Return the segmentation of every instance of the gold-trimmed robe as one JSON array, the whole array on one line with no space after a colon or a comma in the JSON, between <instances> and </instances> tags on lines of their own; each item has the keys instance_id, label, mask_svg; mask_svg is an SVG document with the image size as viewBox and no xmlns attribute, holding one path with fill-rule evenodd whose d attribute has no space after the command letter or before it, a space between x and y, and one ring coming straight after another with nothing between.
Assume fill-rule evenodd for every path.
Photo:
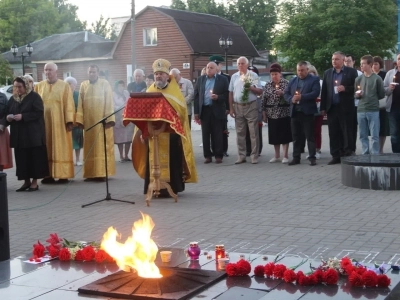
<instances>
[{"instance_id":1,"label":"gold-trimmed robe","mask_svg":"<svg viewBox=\"0 0 400 300\"><path fill-rule=\"evenodd\" d=\"M113 93L110 84L104 79L99 78L93 85L89 80L82 82L80 87L77 111L76 118L76 122L84 125L84 152L83 156L84 160L83 177L86 178L106 177L104 150L104 144L102 123L97 125L88 131L87 129L114 112L113 99ZM108 176L115 175L114 139L112 126L106 130L106 144ZM114 114L106 120L107 123L111 122L115 122Z\"/></svg>"},{"instance_id":2,"label":"gold-trimmed robe","mask_svg":"<svg viewBox=\"0 0 400 300\"><path fill-rule=\"evenodd\" d=\"M74 178L73 150L72 145L72 132L66 130L66 123L74 123L75 107L73 97L69 84L61 80L57 80L55 83L51 84L46 80L36 84L34 90L40 95L43 100L44 108L44 114L46 138L46 143L50 177L62 179Z\"/></svg>"},{"instance_id":3,"label":"gold-trimmed robe","mask_svg":"<svg viewBox=\"0 0 400 300\"><path fill-rule=\"evenodd\" d=\"M149 87L146 92L161 92L172 106L179 116L185 132L185 136L181 137L184 159L183 166L183 170L185 177L185 183L195 183L198 181L191 136L191 131L189 125L187 110L187 105L178 85L172 75L170 77L170 81L167 87L163 89L158 89L154 84ZM144 179L146 172L146 159L148 150L147 145L142 143L140 140L140 135L138 130L135 130L132 147L132 159L134 168L140 177ZM172 154L169 153L169 133L163 133L159 135L159 149L160 167L161 175L160 179L166 182L170 182L169 160ZM152 163L152 143L150 139L149 144L149 152L150 166Z\"/></svg>"}]
</instances>

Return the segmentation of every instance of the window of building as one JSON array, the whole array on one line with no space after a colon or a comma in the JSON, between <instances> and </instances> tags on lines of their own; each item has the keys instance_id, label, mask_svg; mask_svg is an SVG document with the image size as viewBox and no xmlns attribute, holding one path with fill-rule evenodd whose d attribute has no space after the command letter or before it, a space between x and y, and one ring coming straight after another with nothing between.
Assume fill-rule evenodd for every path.
<instances>
[{"instance_id":1,"label":"window of building","mask_svg":"<svg viewBox=\"0 0 400 300\"><path fill-rule=\"evenodd\" d=\"M70 71L66 72L63 72L63 79L67 79L65 78L70 77L72 76L72 72Z\"/></svg>"},{"instance_id":2,"label":"window of building","mask_svg":"<svg viewBox=\"0 0 400 300\"><path fill-rule=\"evenodd\" d=\"M156 46L157 44L157 28L144 28L143 31L143 45L146 46Z\"/></svg>"}]
</instances>

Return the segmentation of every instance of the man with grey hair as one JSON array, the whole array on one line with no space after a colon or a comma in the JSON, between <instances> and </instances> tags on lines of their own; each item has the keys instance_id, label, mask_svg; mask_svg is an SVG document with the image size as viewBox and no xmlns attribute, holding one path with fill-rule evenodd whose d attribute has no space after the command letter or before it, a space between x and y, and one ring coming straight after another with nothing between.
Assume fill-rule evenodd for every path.
<instances>
[{"instance_id":1,"label":"man with grey hair","mask_svg":"<svg viewBox=\"0 0 400 300\"><path fill-rule=\"evenodd\" d=\"M328 120L328 127L330 143L330 151L332 158L328 165L338 164L341 163L341 157L352 155L354 146L354 140L353 126L355 125L353 120L355 107L354 98L354 86L355 80L358 76L356 69L344 66L345 58L345 54L339 51L333 53L332 58L332 67L324 72L321 95L320 111L322 115L327 114Z\"/></svg>"},{"instance_id":2,"label":"man with grey hair","mask_svg":"<svg viewBox=\"0 0 400 300\"><path fill-rule=\"evenodd\" d=\"M57 65L54 63L47 63L44 67L46 78L35 86L35 91L40 95L43 100L47 151L50 175L50 177L45 178L41 181L43 184L50 183L55 183L55 178L59 178L58 183L68 183L68 178L74 178L74 167L72 149L72 131L75 115L74 103L71 90L67 83L57 78Z\"/></svg>"},{"instance_id":3,"label":"man with grey hair","mask_svg":"<svg viewBox=\"0 0 400 300\"><path fill-rule=\"evenodd\" d=\"M250 155L252 164L258 164L258 154L259 145L258 134L259 130L258 123L258 115L257 96L262 94L262 89L259 82L258 75L248 69L249 62L246 57L240 57L237 61L238 72L232 75L229 87L229 97L230 113L231 117L235 118L235 126L237 135L238 159L234 164L240 164L246 162L246 127L248 126L250 135L251 147L251 151Z\"/></svg>"},{"instance_id":4,"label":"man with grey hair","mask_svg":"<svg viewBox=\"0 0 400 300\"><path fill-rule=\"evenodd\" d=\"M131 93L140 92L144 89L146 88L146 82L144 81L145 77L144 71L141 69L136 69L133 74L133 77L134 81L128 84L127 88L130 94Z\"/></svg>"},{"instance_id":5,"label":"man with grey hair","mask_svg":"<svg viewBox=\"0 0 400 300\"><path fill-rule=\"evenodd\" d=\"M187 106L189 125L190 129L191 127L192 108L192 104L194 97L194 90L193 85L191 81L182 77L179 70L180 69L174 68L170 70L170 75L172 75L175 79L178 84L181 91L185 99Z\"/></svg>"}]
</instances>

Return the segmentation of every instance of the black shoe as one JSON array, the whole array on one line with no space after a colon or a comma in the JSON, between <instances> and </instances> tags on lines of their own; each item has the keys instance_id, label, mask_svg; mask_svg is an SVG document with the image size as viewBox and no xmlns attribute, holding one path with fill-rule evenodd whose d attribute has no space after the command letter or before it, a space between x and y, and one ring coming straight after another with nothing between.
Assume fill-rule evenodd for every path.
<instances>
[{"instance_id":1,"label":"black shoe","mask_svg":"<svg viewBox=\"0 0 400 300\"><path fill-rule=\"evenodd\" d=\"M57 183L60 184L66 184L70 182L68 179L58 179Z\"/></svg>"},{"instance_id":2,"label":"black shoe","mask_svg":"<svg viewBox=\"0 0 400 300\"><path fill-rule=\"evenodd\" d=\"M316 164L316 159L310 159L310 164L311 166L315 166Z\"/></svg>"},{"instance_id":3,"label":"black shoe","mask_svg":"<svg viewBox=\"0 0 400 300\"><path fill-rule=\"evenodd\" d=\"M290 166L300 164L300 160L296 159L291 160L288 164Z\"/></svg>"},{"instance_id":4,"label":"black shoe","mask_svg":"<svg viewBox=\"0 0 400 300\"><path fill-rule=\"evenodd\" d=\"M26 191L30 188L30 184L26 185L25 184L18 189L15 191L18 192Z\"/></svg>"},{"instance_id":5,"label":"black shoe","mask_svg":"<svg viewBox=\"0 0 400 300\"><path fill-rule=\"evenodd\" d=\"M328 162L328 165L340 164L341 163L341 159L339 158L332 158L332 160Z\"/></svg>"},{"instance_id":6,"label":"black shoe","mask_svg":"<svg viewBox=\"0 0 400 300\"><path fill-rule=\"evenodd\" d=\"M41 180L42 185L43 184L52 184L56 183L55 179L51 177L48 177Z\"/></svg>"},{"instance_id":7,"label":"black shoe","mask_svg":"<svg viewBox=\"0 0 400 300\"><path fill-rule=\"evenodd\" d=\"M224 151L223 156L228 157L229 157L229 155L226 151L225 153Z\"/></svg>"},{"instance_id":8,"label":"black shoe","mask_svg":"<svg viewBox=\"0 0 400 300\"><path fill-rule=\"evenodd\" d=\"M36 188L32 188L30 186L28 190L30 192L34 191L38 191L39 190L39 186L37 184Z\"/></svg>"}]
</instances>

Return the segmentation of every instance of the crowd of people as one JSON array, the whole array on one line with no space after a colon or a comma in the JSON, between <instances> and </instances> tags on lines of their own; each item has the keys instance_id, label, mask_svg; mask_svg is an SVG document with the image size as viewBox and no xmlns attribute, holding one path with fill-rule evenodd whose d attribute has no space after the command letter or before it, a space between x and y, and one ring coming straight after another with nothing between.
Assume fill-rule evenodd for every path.
<instances>
[{"instance_id":1,"label":"crowd of people","mask_svg":"<svg viewBox=\"0 0 400 300\"><path fill-rule=\"evenodd\" d=\"M261 87L257 68L250 66L247 57L240 57L237 61L238 71L231 76L221 72L223 57L212 56L194 86L190 80L182 77L180 71L164 59L156 60L153 65L153 73L148 76L140 69L134 71L132 82L126 88L123 80L116 81L113 89L107 80L100 78L98 65L91 65L88 69L88 80L82 82L78 93L76 79L69 77L62 81L57 78L57 65L53 63L46 64L44 70L47 79L33 86L33 78L28 75L16 77L13 82L13 94L9 101L0 93L0 171L13 166L10 148L14 148L17 178L25 183L16 191L35 191L39 190L38 179L44 184L67 183L74 177L74 165L81 166L80 152L83 148L83 176L86 181L104 181L106 175L105 156L107 156L107 169L110 176L115 175L114 143L118 146L120 162L133 161L134 168L145 181L145 194L151 178L150 169L152 149L154 145L131 124L124 126L122 108L132 93L145 92L161 92L177 112L185 132L185 138L177 134L167 133L168 139L163 138L159 148L165 161L160 163L166 168L161 173L163 181L170 183L174 193L183 192L185 182L198 182L190 133L193 109L193 121L201 125L204 163L221 163L227 155L227 115L235 119L237 154L236 164L246 163L248 155L252 164L257 164L262 146L262 122L268 123L268 143L274 147L274 156L269 159L270 163L280 162L291 166L299 164L307 146L309 165L314 166L320 157L322 140L321 129L324 116L327 116L331 159L327 165L339 164L344 156L355 155L358 133L362 148L358 153L375 155L383 152L386 136L391 136L392 153L400 153L400 55L396 56L399 67L383 72L383 59L366 55L360 58L360 72L354 68L355 58L338 51L332 54L332 67L325 71L320 78L316 69L310 62L302 61L296 65L296 75L288 81L282 75L282 67L276 62L270 66L271 80ZM293 142L292 155L289 159L289 146ZM104 126L106 145L100 136L103 131ZM107 116L100 126L92 126ZM128 155L132 145L132 156ZM75 150L75 164L72 156Z\"/></svg>"}]
</instances>

